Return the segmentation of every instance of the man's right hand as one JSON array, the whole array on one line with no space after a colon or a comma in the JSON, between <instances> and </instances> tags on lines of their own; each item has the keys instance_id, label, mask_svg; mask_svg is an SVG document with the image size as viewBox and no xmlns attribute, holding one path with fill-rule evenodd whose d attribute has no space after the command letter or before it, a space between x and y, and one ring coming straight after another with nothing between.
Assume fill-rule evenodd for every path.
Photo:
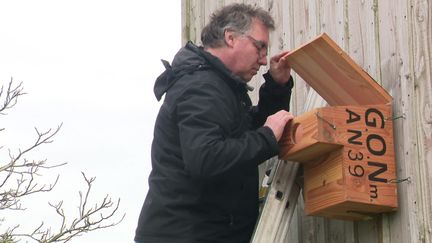
<instances>
[{"instance_id":1,"label":"man's right hand","mask_svg":"<svg viewBox=\"0 0 432 243\"><path fill-rule=\"evenodd\" d=\"M265 126L269 127L273 132L277 140L278 141L279 141L283 133L286 123L293 119L294 117L291 113L284 110L280 110L274 114L267 117L267 119L264 125Z\"/></svg>"}]
</instances>

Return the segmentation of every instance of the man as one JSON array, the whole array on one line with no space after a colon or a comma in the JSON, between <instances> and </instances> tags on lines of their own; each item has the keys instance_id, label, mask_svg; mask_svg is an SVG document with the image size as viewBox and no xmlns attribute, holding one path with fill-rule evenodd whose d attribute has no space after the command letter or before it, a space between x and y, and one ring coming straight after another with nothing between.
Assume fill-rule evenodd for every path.
<instances>
[{"instance_id":1,"label":"man","mask_svg":"<svg viewBox=\"0 0 432 243\"><path fill-rule=\"evenodd\" d=\"M267 48L269 41L269 30L274 30L274 22L270 15L262 9L242 4L234 4L225 7L213 14L209 23L203 30L201 36L203 47L198 47L190 42L176 54L171 67L167 62L164 63L167 69L156 81L155 92L157 98L165 97L156 121L152 146L152 171L149 177L149 190L141 212L135 238L135 242L237 242L249 242L258 216L258 164L278 154L278 143L286 123L294 117L288 112L291 92L293 84L287 64L283 57L287 53L282 53L271 58L269 72L264 75L265 82L260 89L260 101L254 108L247 93L249 87L247 83L256 74L261 66L267 64Z\"/></svg>"}]
</instances>

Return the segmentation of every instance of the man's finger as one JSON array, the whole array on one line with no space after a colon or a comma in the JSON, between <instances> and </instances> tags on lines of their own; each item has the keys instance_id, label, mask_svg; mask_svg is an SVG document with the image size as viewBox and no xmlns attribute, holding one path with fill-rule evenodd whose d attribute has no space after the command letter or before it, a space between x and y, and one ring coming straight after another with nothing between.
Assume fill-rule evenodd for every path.
<instances>
[{"instance_id":1,"label":"man's finger","mask_svg":"<svg viewBox=\"0 0 432 243\"><path fill-rule=\"evenodd\" d=\"M271 60L277 62L284 56L289 53L288 51L284 51L284 52L278 54L272 57Z\"/></svg>"}]
</instances>

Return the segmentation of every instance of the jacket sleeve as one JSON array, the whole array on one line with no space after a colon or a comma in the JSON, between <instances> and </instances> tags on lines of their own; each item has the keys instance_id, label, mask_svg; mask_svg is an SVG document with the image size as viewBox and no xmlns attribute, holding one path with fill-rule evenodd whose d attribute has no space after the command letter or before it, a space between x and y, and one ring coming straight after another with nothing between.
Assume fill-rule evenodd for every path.
<instances>
[{"instance_id":1,"label":"jacket sleeve","mask_svg":"<svg viewBox=\"0 0 432 243\"><path fill-rule=\"evenodd\" d=\"M285 85L281 85L275 82L271 76L269 72L263 75L265 82L260 88L259 93L259 98L258 105L253 107L251 111L254 122L254 127L258 127L262 126L265 122L268 116L273 114L280 110L284 110L289 111L291 94L294 83L291 76L289 80Z\"/></svg>"},{"instance_id":2,"label":"jacket sleeve","mask_svg":"<svg viewBox=\"0 0 432 243\"><path fill-rule=\"evenodd\" d=\"M231 132L233 127L238 126L243 126L250 127L250 124L244 124L251 121L241 118L233 104L234 98L230 97L231 90L223 89L208 82L202 82L198 84L192 84L186 88L177 103L175 113L177 117L180 142L185 169L189 172L192 177L197 177L209 179L216 178L220 176L229 176L236 171L255 169L259 163L276 155L279 151L278 145L272 131L267 127L262 127L255 130L240 132L238 136L234 136Z\"/></svg>"}]
</instances>

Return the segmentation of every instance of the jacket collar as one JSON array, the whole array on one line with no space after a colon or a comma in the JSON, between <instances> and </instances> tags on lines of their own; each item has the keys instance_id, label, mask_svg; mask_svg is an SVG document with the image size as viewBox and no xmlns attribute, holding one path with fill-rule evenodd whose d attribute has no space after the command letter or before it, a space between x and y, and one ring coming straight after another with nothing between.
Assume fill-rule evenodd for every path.
<instances>
[{"instance_id":1,"label":"jacket collar","mask_svg":"<svg viewBox=\"0 0 432 243\"><path fill-rule=\"evenodd\" d=\"M174 58L172 67L166 60L162 60L163 65L165 66L165 70L157 79L154 86L154 92L158 102L162 97L175 82L185 74L204 69L213 69L218 73L224 76L223 80L231 87L242 92L252 91L253 87L250 86L244 81L234 74L224 65L220 59L189 41L184 48L179 51Z\"/></svg>"},{"instance_id":2,"label":"jacket collar","mask_svg":"<svg viewBox=\"0 0 432 243\"><path fill-rule=\"evenodd\" d=\"M253 91L254 87L250 86L243 80L236 75L231 72L220 59L214 56L210 53L206 51L201 47L199 47L191 42L192 41L188 41L187 45L186 43L186 48L192 51L205 59L210 65L214 67L221 73L229 79L235 82L235 86L240 87L246 89L250 91Z\"/></svg>"}]
</instances>

